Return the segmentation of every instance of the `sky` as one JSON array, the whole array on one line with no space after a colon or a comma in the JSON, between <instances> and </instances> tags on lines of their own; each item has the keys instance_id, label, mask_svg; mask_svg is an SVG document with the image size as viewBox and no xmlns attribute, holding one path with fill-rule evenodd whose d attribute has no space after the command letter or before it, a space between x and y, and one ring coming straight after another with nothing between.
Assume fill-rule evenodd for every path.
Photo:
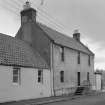
<instances>
[{"instance_id":1,"label":"sky","mask_svg":"<svg viewBox=\"0 0 105 105\"><path fill-rule=\"evenodd\" d=\"M36 8L38 10L37 15L37 20L65 34L72 37L73 31L76 29L78 29L81 34L81 41L91 49L95 54L95 69L105 69L105 26L105 0L44 0L44 1L43 5L40 5L41 1L42 0L29 0L31 3L32 7ZM23 5L26 0L0 0L0 33L9 34L7 35L15 36L20 26L20 21L21 23L20 16L20 12L22 9ZM45 11L45 13L44 13L40 11ZM61 26L59 27L55 27L59 25ZM53 21L51 19L53 16ZM52 22L54 23L52 24L51 24ZM46 15L47 12L47 17ZM55 26L54 24L55 22Z\"/></svg>"}]
</instances>

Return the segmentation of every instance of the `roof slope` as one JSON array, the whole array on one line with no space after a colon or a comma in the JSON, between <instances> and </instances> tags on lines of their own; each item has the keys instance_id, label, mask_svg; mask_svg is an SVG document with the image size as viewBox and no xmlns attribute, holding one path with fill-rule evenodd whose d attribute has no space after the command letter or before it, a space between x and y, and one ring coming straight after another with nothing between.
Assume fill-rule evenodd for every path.
<instances>
[{"instance_id":1,"label":"roof slope","mask_svg":"<svg viewBox=\"0 0 105 105\"><path fill-rule=\"evenodd\" d=\"M43 31L46 32L49 37L53 40L54 40L55 43L68 47L73 49L81 51L88 54L94 55L87 47L80 42L79 42L72 38L65 35L50 28L40 23L38 23L38 24Z\"/></svg>"},{"instance_id":2,"label":"roof slope","mask_svg":"<svg viewBox=\"0 0 105 105\"><path fill-rule=\"evenodd\" d=\"M0 64L9 65L17 65L27 67L33 67L44 68L48 68L48 66L44 60L42 57L41 59L41 57L37 51L33 50L28 44L23 41L10 36L5 35L0 33Z\"/></svg>"}]
</instances>

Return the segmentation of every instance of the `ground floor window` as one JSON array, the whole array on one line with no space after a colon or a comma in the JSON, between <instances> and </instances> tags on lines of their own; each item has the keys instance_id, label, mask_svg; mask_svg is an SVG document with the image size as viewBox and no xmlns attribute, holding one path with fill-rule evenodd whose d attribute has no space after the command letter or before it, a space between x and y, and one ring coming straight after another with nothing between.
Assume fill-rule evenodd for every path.
<instances>
[{"instance_id":1,"label":"ground floor window","mask_svg":"<svg viewBox=\"0 0 105 105\"><path fill-rule=\"evenodd\" d=\"M60 71L60 82L63 83L64 81L64 71Z\"/></svg>"},{"instance_id":2,"label":"ground floor window","mask_svg":"<svg viewBox=\"0 0 105 105\"><path fill-rule=\"evenodd\" d=\"M87 72L87 81L90 81L89 72Z\"/></svg>"},{"instance_id":3,"label":"ground floor window","mask_svg":"<svg viewBox=\"0 0 105 105\"><path fill-rule=\"evenodd\" d=\"M15 83L19 84L20 82L20 68L18 67L13 67L13 83Z\"/></svg>"},{"instance_id":4,"label":"ground floor window","mask_svg":"<svg viewBox=\"0 0 105 105\"><path fill-rule=\"evenodd\" d=\"M43 70L39 69L38 72L38 83L43 83Z\"/></svg>"}]
</instances>

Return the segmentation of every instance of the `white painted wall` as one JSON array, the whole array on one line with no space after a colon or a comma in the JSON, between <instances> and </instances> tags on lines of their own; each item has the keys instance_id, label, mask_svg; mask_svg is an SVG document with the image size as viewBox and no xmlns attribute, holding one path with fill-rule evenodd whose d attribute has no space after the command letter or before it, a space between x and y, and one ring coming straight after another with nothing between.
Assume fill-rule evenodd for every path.
<instances>
[{"instance_id":1,"label":"white painted wall","mask_svg":"<svg viewBox=\"0 0 105 105\"><path fill-rule=\"evenodd\" d=\"M12 79L13 73L12 75L13 68L10 66L0 66L0 103L3 102L16 100L29 99L44 97L48 97L51 96L50 80L50 70L44 69L43 72L43 85L42 83L38 83L37 81L38 75L38 69L30 68L21 68L21 82L20 86L19 84L13 84Z\"/></svg>"},{"instance_id":2,"label":"white painted wall","mask_svg":"<svg viewBox=\"0 0 105 105\"><path fill-rule=\"evenodd\" d=\"M63 62L61 61L60 46L54 44L53 47L53 61L54 65L53 63L54 73L54 87L56 91L58 89L59 93L60 95L60 90L59 90L60 88L62 92L63 91L67 91L62 89L65 88L76 87L77 85L77 72L81 72L81 83L85 80L87 80L87 72L91 73L90 74L90 80L93 87L95 85L94 70L94 60L92 56L91 59L91 66L88 65L88 55L83 53L81 53L81 63L79 64L78 65L77 60L78 52L74 50L67 48L65 48L65 61ZM63 83L60 82L60 71L63 70L64 70L65 78L65 82ZM72 90L74 91L73 88ZM69 91L71 91L70 89Z\"/></svg>"},{"instance_id":3,"label":"white painted wall","mask_svg":"<svg viewBox=\"0 0 105 105\"><path fill-rule=\"evenodd\" d=\"M96 78L96 89L97 91L101 90L101 75L99 74L95 74Z\"/></svg>"}]
</instances>

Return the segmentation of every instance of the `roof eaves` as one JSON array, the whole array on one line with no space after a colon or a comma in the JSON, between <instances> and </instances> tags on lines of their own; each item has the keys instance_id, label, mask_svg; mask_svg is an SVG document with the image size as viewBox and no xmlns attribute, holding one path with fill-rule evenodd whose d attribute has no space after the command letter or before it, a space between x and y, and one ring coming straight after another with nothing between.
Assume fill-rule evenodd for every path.
<instances>
[{"instance_id":1,"label":"roof eaves","mask_svg":"<svg viewBox=\"0 0 105 105\"><path fill-rule=\"evenodd\" d=\"M79 43L89 51L92 56L95 56L95 54L86 46L81 42L77 42Z\"/></svg>"},{"instance_id":2,"label":"roof eaves","mask_svg":"<svg viewBox=\"0 0 105 105\"><path fill-rule=\"evenodd\" d=\"M58 43L54 41L51 43L58 45L58 46L62 46L66 48L71 49L78 52L78 51L85 54L89 54L83 51L72 48Z\"/></svg>"},{"instance_id":3,"label":"roof eaves","mask_svg":"<svg viewBox=\"0 0 105 105\"><path fill-rule=\"evenodd\" d=\"M46 35L54 43L64 46L64 47L67 47L71 49L72 49L77 51L77 49L69 47L55 41L55 39L54 39L48 35L48 33L46 31L44 31L44 29L40 25L44 26L54 31L55 31L66 37L68 37L64 35L61 33L48 27L49 27L41 23L38 23L39 28L42 30L43 30L44 33L46 34ZM80 44L87 49L86 50L88 50L87 53L86 53L86 51L78 50L78 51L80 51L87 54L91 54L93 57L95 54L92 51L90 51L90 49L89 49L82 42L76 42ZM88 51L89 51L89 52ZM90 53L89 53L90 52Z\"/></svg>"},{"instance_id":4,"label":"roof eaves","mask_svg":"<svg viewBox=\"0 0 105 105\"><path fill-rule=\"evenodd\" d=\"M0 63L0 65L5 66L11 66L22 67L27 68L31 68L44 69L50 69L47 67L41 67L31 66L25 65L13 64L8 64Z\"/></svg>"}]
</instances>

